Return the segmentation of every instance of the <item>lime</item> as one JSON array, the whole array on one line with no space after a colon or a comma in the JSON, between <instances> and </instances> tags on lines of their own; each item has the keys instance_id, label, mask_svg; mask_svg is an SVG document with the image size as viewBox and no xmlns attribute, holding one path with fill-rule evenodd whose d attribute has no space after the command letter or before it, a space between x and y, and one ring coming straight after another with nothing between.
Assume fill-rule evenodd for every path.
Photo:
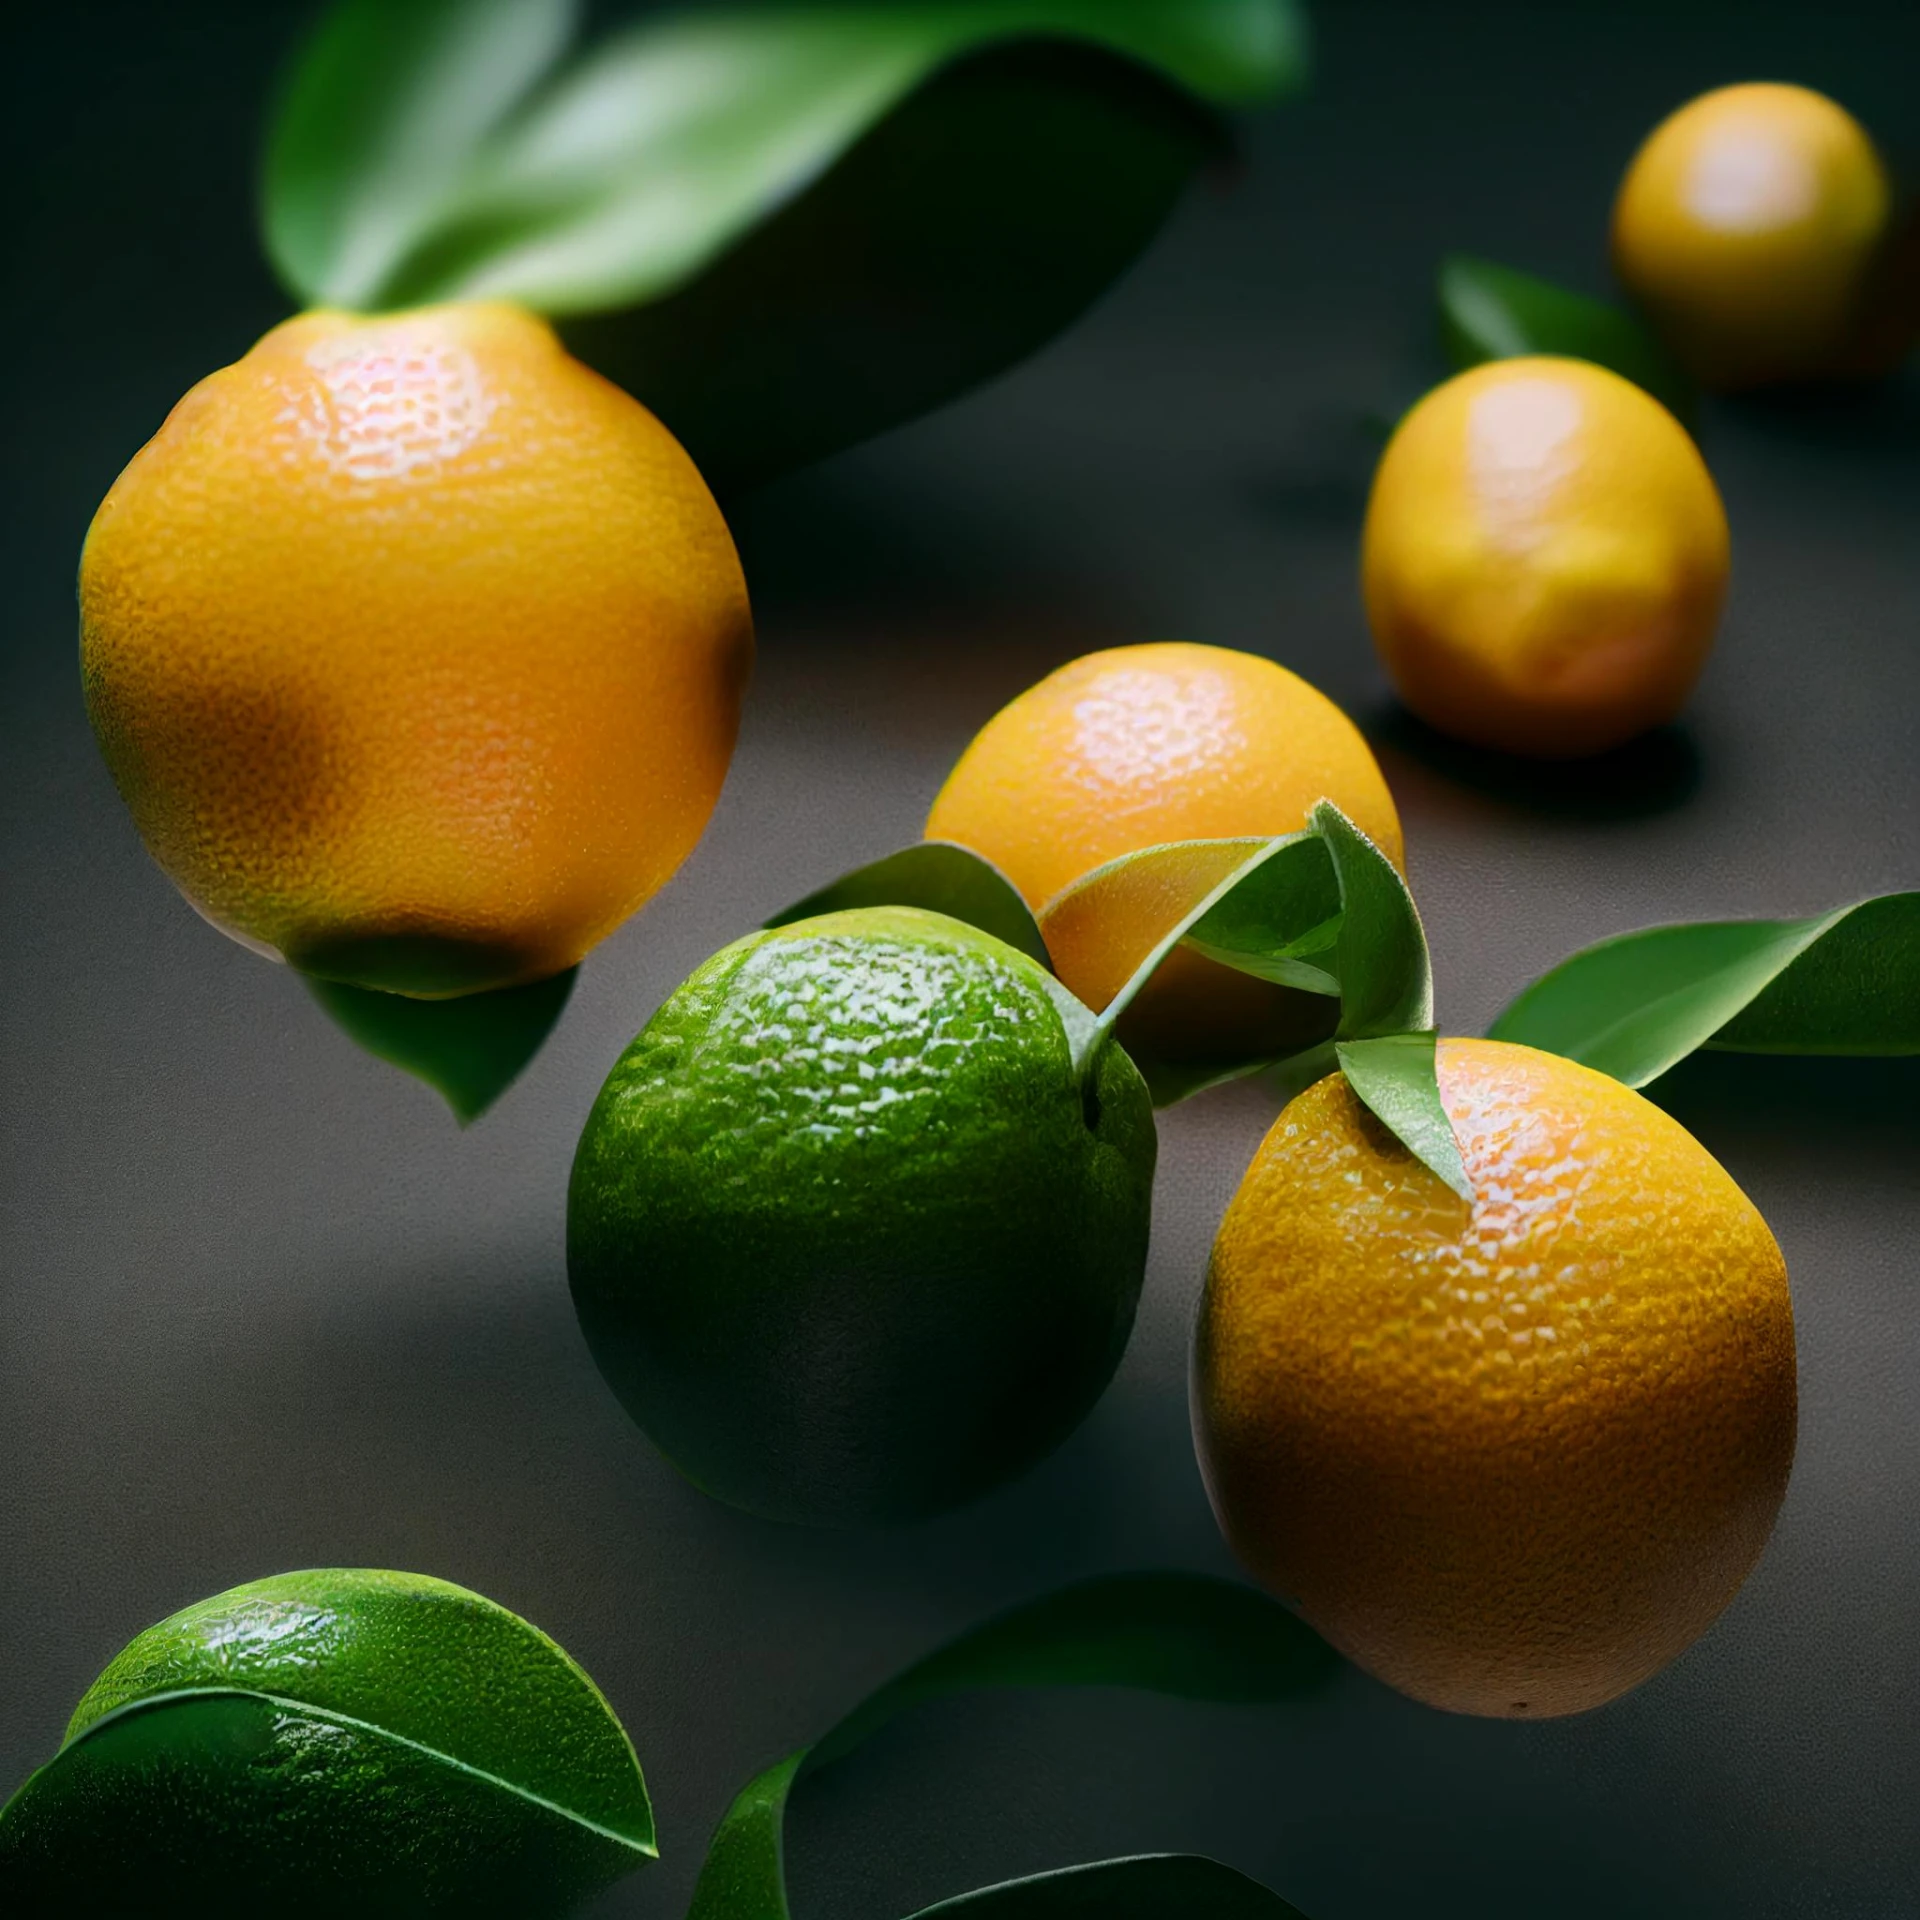
<instances>
[{"instance_id":1,"label":"lime","mask_svg":"<svg viewBox=\"0 0 1920 1920\"><path fill-rule=\"evenodd\" d=\"M582 1325L599 1366L633 1417L689 1479L717 1498L770 1517L826 1524L906 1521L964 1502L1033 1464L1078 1425L1109 1381L1131 1329L1146 1258L1156 1141L1148 1092L1133 1064L1111 1043L1078 1072L1068 1026L1088 1016L1039 965L990 935L934 912L887 906L835 913L747 936L713 956L672 995L616 1064L590 1114L573 1167L568 1218L569 1275Z\"/></svg>"},{"instance_id":2,"label":"lime","mask_svg":"<svg viewBox=\"0 0 1920 1920\"><path fill-rule=\"evenodd\" d=\"M503 1607L445 1581L383 1570L325 1569L263 1579L208 1599L139 1634L81 1699L60 1751L0 1811L0 1879L17 1913L156 1912L315 1914L562 1915L654 1854L652 1816L633 1748L591 1679L550 1640Z\"/></svg>"}]
</instances>

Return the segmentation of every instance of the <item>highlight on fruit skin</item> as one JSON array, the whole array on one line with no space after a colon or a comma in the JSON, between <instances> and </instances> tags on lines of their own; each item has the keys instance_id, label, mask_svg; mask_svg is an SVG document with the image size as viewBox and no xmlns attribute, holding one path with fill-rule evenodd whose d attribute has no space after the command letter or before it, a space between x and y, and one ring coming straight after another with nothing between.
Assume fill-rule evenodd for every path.
<instances>
[{"instance_id":1,"label":"highlight on fruit skin","mask_svg":"<svg viewBox=\"0 0 1920 1920\"><path fill-rule=\"evenodd\" d=\"M1081 1072L1067 1020L1091 1024L1038 964L981 930L915 907L839 911L752 934L715 954L672 994L612 1069L582 1132L569 1190L567 1238L571 1292L592 1354L628 1412L676 1467L711 1496L772 1519L840 1526L910 1522L975 1498L1032 1466L1076 1428L1106 1388L1128 1340L1145 1268L1156 1140L1148 1090L1123 1050L1107 1044Z\"/></svg>"},{"instance_id":2,"label":"highlight on fruit skin","mask_svg":"<svg viewBox=\"0 0 1920 1920\"><path fill-rule=\"evenodd\" d=\"M333 1568L290 1573L248 1583L195 1604L137 1635L80 1700L59 1752L0 1809L0 1879L19 1914L225 1913L560 1916L655 1856L652 1814L634 1749L592 1680L548 1637L494 1602L443 1580L382 1570Z\"/></svg>"},{"instance_id":3,"label":"highlight on fruit skin","mask_svg":"<svg viewBox=\"0 0 1920 1920\"><path fill-rule=\"evenodd\" d=\"M1688 1132L1636 1092L1573 1062L1508 1043L1454 1039L1439 1044L1440 1086L1477 1199L1468 1207L1385 1133L1337 1074L1302 1093L1275 1121L1227 1212L1214 1248L1194 1342L1193 1419L1202 1472L1224 1535L1250 1570L1357 1664L1416 1700L1466 1714L1538 1718L1594 1708L1648 1679L1695 1641L1727 1605L1762 1552L1786 1489L1796 1435L1793 1315L1782 1254L1753 1204Z\"/></svg>"},{"instance_id":4,"label":"highlight on fruit skin","mask_svg":"<svg viewBox=\"0 0 1920 1920\"><path fill-rule=\"evenodd\" d=\"M1331 799L1401 868L1404 836L1392 797L1366 739L1337 705L1297 675L1261 655L1193 643L1155 643L1102 650L1070 662L1024 692L988 721L964 751L931 806L926 837L958 842L997 864L1037 912L1058 976L1087 1006L1101 1012L1159 940L1248 850L1221 846L1217 863L1187 862L1185 891L1165 885L1085 887L1103 866L1146 848L1186 841L1243 841L1299 832L1320 800ZM1243 974L1187 949L1178 949L1120 1019L1118 1038L1147 1056L1189 1069L1295 1050L1327 1036L1336 1010L1328 1001Z\"/></svg>"},{"instance_id":5,"label":"highlight on fruit skin","mask_svg":"<svg viewBox=\"0 0 1920 1920\"><path fill-rule=\"evenodd\" d=\"M106 761L150 851L198 911L241 942L329 980L432 999L519 984L568 969L665 884L703 831L727 771L753 648L745 585L727 525L690 458L638 402L567 355L546 322L510 305L477 303L366 317L318 310L288 321L190 392L112 486L88 533L80 567L81 666L88 709Z\"/></svg>"},{"instance_id":6,"label":"highlight on fruit skin","mask_svg":"<svg viewBox=\"0 0 1920 1920\"><path fill-rule=\"evenodd\" d=\"M1425 396L1401 421L1377 465L1364 523L1360 569L1364 601L1380 658L1405 705L1437 729L1472 744L1545 759L1586 755L1614 747L1679 715L1710 654L1726 590L1731 553L1726 516L1716 487L1692 439L1668 411L1632 382L1587 361L1530 355L1488 363L1454 376Z\"/></svg>"},{"instance_id":7,"label":"highlight on fruit skin","mask_svg":"<svg viewBox=\"0 0 1920 1920\"><path fill-rule=\"evenodd\" d=\"M1612 213L1612 251L1618 276L1689 373L1709 388L1736 389L1780 382L1875 376L1892 370L1911 347L1920 316L1903 251L1912 244L1889 172L1867 131L1841 105L1805 87L1758 82L1717 88L1678 108L1648 136L1625 172Z\"/></svg>"}]
</instances>

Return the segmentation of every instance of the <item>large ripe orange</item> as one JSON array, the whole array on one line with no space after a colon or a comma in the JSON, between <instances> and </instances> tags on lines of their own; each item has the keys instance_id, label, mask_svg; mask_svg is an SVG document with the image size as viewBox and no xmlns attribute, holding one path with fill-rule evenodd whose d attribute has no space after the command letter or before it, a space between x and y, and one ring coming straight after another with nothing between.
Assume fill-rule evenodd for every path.
<instances>
[{"instance_id":1,"label":"large ripe orange","mask_svg":"<svg viewBox=\"0 0 1920 1920\"><path fill-rule=\"evenodd\" d=\"M1599 1705L1643 1681L1684 1650L1725 1608L1764 1547L1786 1487L1797 1429L1794 1331L1785 1265L1766 1223L1728 1175L1682 1127L1634 1091L1573 1062L1507 1043L1458 1039L1440 1044L1439 1082L1477 1198L1470 1208L1388 1136L1336 1074L1294 1099L1265 1139L1219 1230L1196 1334L1193 1385L1196 1443L1218 1518L1244 1563L1359 1664L1413 1697L1457 1712L1550 1716Z\"/></svg>"},{"instance_id":2,"label":"large ripe orange","mask_svg":"<svg viewBox=\"0 0 1920 1920\"><path fill-rule=\"evenodd\" d=\"M427 997L507 986L569 967L666 882L702 833L728 768L753 644L744 582L727 526L691 460L645 408L567 355L544 322L507 305L475 304L372 317L314 311L287 322L190 392L116 482L96 516L81 560L82 664L87 703L108 764L152 853L201 913L239 940L331 979Z\"/></svg>"},{"instance_id":3,"label":"large ripe orange","mask_svg":"<svg viewBox=\"0 0 1920 1920\"><path fill-rule=\"evenodd\" d=\"M1107 883L1095 870L1140 849L1184 841L1273 837L1302 830L1318 800L1332 799L1399 866L1405 857L1398 814L1372 751L1346 714L1310 684L1267 658L1212 646L1161 642L1098 651L1059 668L995 715L967 747L932 805L926 837L958 842L996 862L1038 912L1058 975L1087 1004L1100 1011L1162 936L1248 849L1222 849L1220 860L1196 859L1143 885ZM1201 1067L1290 1050L1319 1034L1328 1006L1180 950L1128 1011L1119 1036L1142 1057Z\"/></svg>"}]
</instances>

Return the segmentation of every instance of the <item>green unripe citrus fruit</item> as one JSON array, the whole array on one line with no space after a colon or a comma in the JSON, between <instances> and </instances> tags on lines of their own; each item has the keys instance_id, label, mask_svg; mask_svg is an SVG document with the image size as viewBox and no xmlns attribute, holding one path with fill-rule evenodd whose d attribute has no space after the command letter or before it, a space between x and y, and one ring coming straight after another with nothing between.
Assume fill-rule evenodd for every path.
<instances>
[{"instance_id":1,"label":"green unripe citrus fruit","mask_svg":"<svg viewBox=\"0 0 1920 1920\"><path fill-rule=\"evenodd\" d=\"M654 1854L652 1817L634 1750L590 1678L545 1635L478 1594L422 1575L330 1568L260 1580L200 1602L137 1636L81 1699L61 1749L0 1811L0 1880L15 1914L144 1913L554 1916L564 1914Z\"/></svg>"},{"instance_id":2,"label":"green unripe citrus fruit","mask_svg":"<svg viewBox=\"0 0 1920 1920\"><path fill-rule=\"evenodd\" d=\"M751 935L713 956L673 994L617 1063L588 1118L573 1168L568 1219L569 1270L579 1318L600 1367L632 1415L687 1477L717 1498L771 1517L826 1524L894 1523L930 1514L982 1493L1038 1460L1077 1426L1111 1378L1131 1328L1146 1258L1156 1141L1148 1092L1126 1054L1110 1044L1078 1075L1066 1023L1085 1014L1037 964L991 936L942 915L892 906L842 912Z\"/></svg>"}]
</instances>

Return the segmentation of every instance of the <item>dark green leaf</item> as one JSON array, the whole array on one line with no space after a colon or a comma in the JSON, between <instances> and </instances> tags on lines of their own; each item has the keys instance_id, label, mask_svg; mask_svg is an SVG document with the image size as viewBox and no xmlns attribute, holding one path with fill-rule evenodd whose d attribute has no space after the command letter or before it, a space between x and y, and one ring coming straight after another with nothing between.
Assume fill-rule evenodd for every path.
<instances>
[{"instance_id":1,"label":"dark green leaf","mask_svg":"<svg viewBox=\"0 0 1920 1920\"><path fill-rule=\"evenodd\" d=\"M1341 918L1333 957L1342 997L1338 1039L1356 1039L1430 1029L1434 1023L1430 957L1419 916L1403 877L1381 851L1330 801L1321 801L1312 812L1313 828L1326 845L1338 883Z\"/></svg>"},{"instance_id":2,"label":"dark green leaf","mask_svg":"<svg viewBox=\"0 0 1920 1920\"><path fill-rule=\"evenodd\" d=\"M1570 957L1522 992L1494 1023L1491 1036L1564 1054L1634 1086L1644 1086L1701 1046L1748 1052L1874 1055L1920 1054L1920 892L1882 896L1803 920L1712 922L1654 928L1611 938Z\"/></svg>"},{"instance_id":3,"label":"dark green leaf","mask_svg":"<svg viewBox=\"0 0 1920 1920\"><path fill-rule=\"evenodd\" d=\"M258 1581L196 1604L136 1637L82 1699L60 1752L0 1811L0 1874L9 1890L61 1896L33 1912L233 1911L236 1904L301 1915L353 1911L523 1915L562 1913L654 1855L652 1815L632 1747L592 1683L552 1642L502 1607L445 1582L375 1570L324 1568Z\"/></svg>"},{"instance_id":4,"label":"dark green leaf","mask_svg":"<svg viewBox=\"0 0 1920 1920\"><path fill-rule=\"evenodd\" d=\"M1247 1876L1202 1856L1161 1855L1112 1860L1006 1883L925 1908L911 1920L1104 1920L1267 1920L1305 1920L1298 1909Z\"/></svg>"},{"instance_id":5,"label":"dark green leaf","mask_svg":"<svg viewBox=\"0 0 1920 1920\"><path fill-rule=\"evenodd\" d=\"M717 1831L690 1908L689 1920L787 1920L782 1834L788 1794L803 1773L845 1755L902 1711L951 1693L980 1688L1050 1685L1130 1686L1200 1700L1270 1702L1301 1697L1319 1686L1338 1664L1327 1646L1283 1608L1244 1586L1190 1574L1142 1574L1092 1581L1019 1608L963 1636L883 1686L814 1746L761 1773L736 1799ZM1060 1916L1077 1911L1069 1902L1085 1890L1085 1882L1050 1895L1025 1882L987 1890L997 1898L1039 1898L1044 1904L1003 1910ZM1285 1906L1253 1910L1285 1915Z\"/></svg>"},{"instance_id":6,"label":"dark green leaf","mask_svg":"<svg viewBox=\"0 0 1920 1920\"><path fill-rule=\"evenodd\" d=\"M1446 347L1455 368L1467 368L1491 360L1527 355L1556 355L1589 360L1622 375L1653 395L1684 421L1690 419L1697 403L1694 388L1646 328L1628 312L1511 268L1455 254L1443 260L1438 277L1438 296Z\"/></svg>"},{"instance_id":7,"label":"dark green leaf","mask_svg":"<svg viewBox=\"0 0 1920 1920\"><path fill-rule=\"evenodd\" d=\"M445 212L482 143L556 61L575 31L578 0L338 0L303 51L273 125L265 166L263 218L268 253L291 291L306 304L377 305L393 272Z\"/></svg>"},{"instance_id":8,"label":"dark green leaf","mask_svg":"<svg viewBox=\"0 0 1920 1920\"><path fill-rule=\"evenodd\" d=\"M841 910L890 905L918 907L943 914L982 929L1050 969L1046 942L1019 892L993 864L971 850L946 841L922 841L848 873L765 921L767 927L777 927Z\"/></svg>"},{"instance_id":9,"label":"dark green leaf","mask_svg":"<svg viewBox=\"0 0 1920 1920\"><path fill-rule=\"evenodd\" d=\"M1353 1092L1405 1146L1469 1204L1474 1196L1437 1084L1435 1035L1430 1032L1396 1034L1335 1043L1339 1066Z\"/></svg>"},{"instance_id":10,"label":"dark green leaf","mask_svg":"<svg viewBox=\"0 0 1920 1920\"><path fill-rule=\"evenodd\" d=\"M418 1077L444 1095L462 1125L469 1124L495 1102L537 1053L565 1008L578 968L524 986L442 1000L418 1000L303 975L306 985L320 1006L351 1039L376 1057Z\"/></svg>"}]
</instances>

